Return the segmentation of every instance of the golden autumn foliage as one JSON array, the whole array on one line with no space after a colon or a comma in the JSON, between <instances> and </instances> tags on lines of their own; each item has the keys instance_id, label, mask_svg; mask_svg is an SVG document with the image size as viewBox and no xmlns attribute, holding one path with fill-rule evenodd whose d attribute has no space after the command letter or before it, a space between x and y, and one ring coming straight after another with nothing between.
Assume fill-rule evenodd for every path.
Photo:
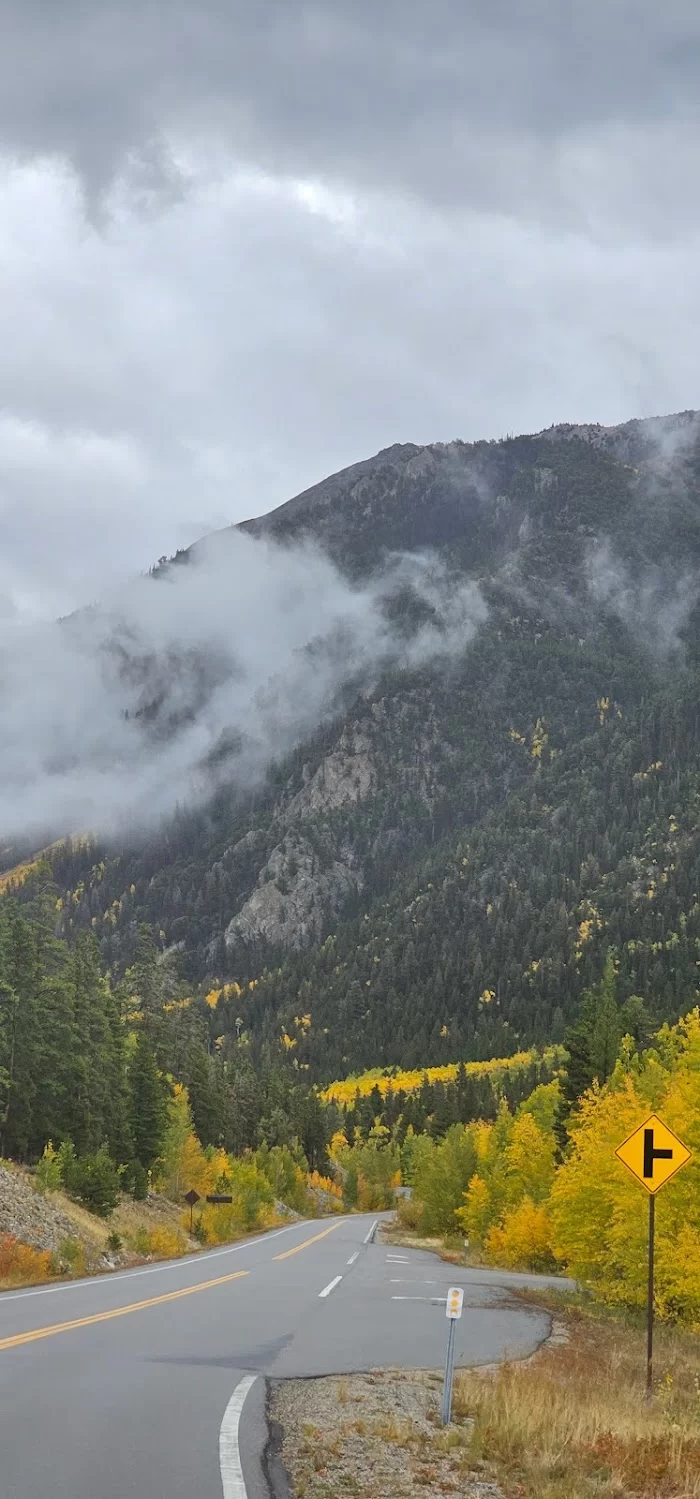
<instances>
[{"instance_id":1,"label":"golden autumn foliage","mask_svg":"<svg viewBox=\"0 0 700 1499\"><path fill-rule=\"evenodd\" d=\"M579 1102L569 1121L570 1140L561 1162L554 1125L560 1084L539 1085L513 1116L503 1101L495 1121L452 1126L442 1140L408 1136L402 1151L403 1178L414 1186L410 1217L420 1232L453 1235L460 1230L487 1262L530 1270L560 1268L610 1302L633 1308L644 1306L647 1289L648 1194L614 1154L618 1146L654 1111L693 1153L690 1161L660 1192L656 1210L656 1306L658 1314L700 1330L700 1008L672 1026L663 1026L651 1048L636 1054L631 1038L625 1038L616 1067L604 1087L594 1086Z\"/></svg>"},{"instance_id":2,"label":"golden autumn foliage","mask_svg":"<svg viewBox=\"0 0 700 1499\"><path fill-rule=\"evenodd\" d=\"M501 1222L490 1229L485 1237L484 1250L487 1261L510 1268L523 1268L534 1271L544 1271L553 1269L550 1222L546 1206L534 1203L530 1197L525 1197L519 1205L507 1211Z\"/></svg>"},{"instance_id":3,"label":"golden autumn foliage","mask_svg":"<svg viewBox=\"0 0 700 1499\"><path fill-rule=\"evenodd\" d=\"M22 1242L12 1235L3 1233L0 1237L0 1286L27 1285L44 1281L49 1278L53 1270L53 1258L50 1251L42 1251Z\"/></svg>"},{"instance_id":4,"label":"golden autumn foliage","mask_svg":"<svg viewBox=\"0 0 700 1499\"><path fill-rule=\"evenodd\" d=\"M4 894L13 889L18 889L34 874L41 869L43 864L50 866L50 855L65 848L64 841L60 840L40 849L30 858L26 859L0 874L0 895ZM91 839L86 835L72 836L71 842L75 849L88 847Z\"/></svg>"},{"instance_id":5,"label":"golden autumn foliage","mask_svg":"<svg viewBox=\"0 0 700 1499\"><path fill-rule=\"evenodd\" d=\"M378 1068L331 1084L320 1095L325 1102L333 1101L342 1106L351 1105L357 1093L362 1097L370 1095L376 1086L384 1098L389 1090L411 1093L419 1090L424 1081L446 1083L455 1081L460 1063L454 1063L420 1069L388 1072ZM564 1049L553 1045L540 1054L534 1049L517 1053L511 1057L464 1063L467 1076L496 1076L500 1073L516 1072L530 1066L541 1057L555 1067L564 1060ZM483 997L485 1004L492 998L492 991L485 991Z\"/></svg>"},{"instance_id":6,"label":"golden autumn foliage","mask_svg":"<svg viewBox=\"0 0 700 1499\"><path fill-rule=\"evenodd\" d=\"M656 1210L656 1303L660 1315L681 1318L694 1327L700 1327L700 1010L694 1010L674 1027L664 1027L654 1048L640 1056L624 1055L604 1090L594 1090L583 1099L572 1132L572 1151L557 1173L550 1199L554 1253L574 1276L596 1287L607 1300L633 1306L643 1306L646 1294L647 1194L614 1155L615 1148L652 1112L657 1112L694 1154L689 1164L660 1191Z\"/></svg>"},{"instance_id":7,"label":"golden autumn foliage","mask_svg":"<svg viewBox=\"0 0 700 1499\"><path fill-rule=\"evenodd\" d=\"M127 1236L128 1247L136 1253L145 1257L160 1259L176 1258L188 1252L191 1247L185 1233L181 1230L166 1225L150 1228L140 1227Z\"/></svg>"},{"instance_id":8,"label":"golden autumn foliage","mask_svg":"<svg viewBox=\"0 0 700 1499\"><path fill-rule=\"evenodd\" d=\"M203 1196L214 1189L213 1185L219 1173L214 1163L209 1160L195 1133L187 1090L182 1084L175 1084L168 1108L168 1121L159 1173L158 1184L167 1196L177 1201L190 1189L196 1190Z\"/></svg>"},{"instance_id":9,"label":"golden autumn foliage","mask_svg":"<svg viewBox=\"0 0 700 1499\"><path fill-rule=\"evenodd\" d=\"M329 1177L321 1175L316 1169L307 1176L308 1188L319 1190L342 1202L342 1189L336 1181Z\"/></svg>"}]
</instances>

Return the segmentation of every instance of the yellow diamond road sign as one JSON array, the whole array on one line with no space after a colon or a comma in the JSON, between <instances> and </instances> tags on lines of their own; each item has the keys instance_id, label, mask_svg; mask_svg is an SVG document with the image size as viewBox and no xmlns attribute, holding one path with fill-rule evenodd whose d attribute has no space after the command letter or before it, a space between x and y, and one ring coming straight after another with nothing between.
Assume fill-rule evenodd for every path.
<instances>
[{"instance_id":1,"label":"yellow diamond road sign","mask_svg":"<svg viewBox=\"0 0 700 1499\"><path fill-rule=\"evenodd\" d=\"M614 1153L621 1160L649 1192L653 1194L690 1160L691 1153L674 1133L653 1113L643 1124L639 1126Z\"/></svg>"}]
</instances>

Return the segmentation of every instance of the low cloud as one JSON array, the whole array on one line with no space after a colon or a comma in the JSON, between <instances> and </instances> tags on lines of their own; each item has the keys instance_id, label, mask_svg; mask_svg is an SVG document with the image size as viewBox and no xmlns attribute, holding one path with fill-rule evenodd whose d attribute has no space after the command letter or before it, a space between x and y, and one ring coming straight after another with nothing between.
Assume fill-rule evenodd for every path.
<instances>
[{"instance_id":1,"label":"low cloud","mask_svg":"<svg viewBox=\"0 0 700 1499\"><path fill-rule=\"evenodd\" d=\"M326 556L311 547L283 548L233 531L201 543L189 564L167 567L154 577L137 579L103 605L54 624L8 626L0 659L0 834L4 839L56 837L89 829L107 836L125 830L135 833L169 814L178 804L204 799L221 779L249 787L261 778L271 760L285 754L339 708L343 692L369 689L386 666L413 666L463 650L487 614L483 598L474 583L451 581L436 557L396 555L372 582L355 587L344 579ZM392 621L392 601L409 593L422 621L409 632Z\"/></svg>"},{"instance_id":2,"label":"low cloud","mask_svg":"<svg viewBox=\"0 0 700 1499\"><path fill-rule=\"evenodd\" d=\"M682 647L682 631L687 625L700 595L700 580L695 572L686 570L679 574L671 563L655 566L648 563L635 573L618 555L609 539L600 537L588 550L585 560L585 574L588 588L594 600L618 616L642 645L656 653L665 656Z\"/></svg>"}]
</instances>

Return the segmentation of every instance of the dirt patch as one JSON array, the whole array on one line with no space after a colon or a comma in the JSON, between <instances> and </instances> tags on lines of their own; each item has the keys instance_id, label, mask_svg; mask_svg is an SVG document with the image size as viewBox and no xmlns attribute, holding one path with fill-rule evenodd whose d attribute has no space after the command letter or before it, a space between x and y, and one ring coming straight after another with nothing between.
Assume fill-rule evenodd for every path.
<instances>
[{"instance_id":1,"label":"dirt patch","mask_svg":"<svg viewBox=\"0 0 700 1499\"><path fill-rule=\"evenodd\" d=\"M471 1453L472 1421L464 1420L444 1430L440 1422L441 1374L419 1371L387 1371L323 1379L286 1381L273 1386L269 1413L282 1429L282 1460L288 1473L294 1499L337 1499L346 1494L361 1499L445 1499L445 1495L459 1495L461 1499L504 1499L503 1493L483 1464L476 1462Z\"/></svg>"}]
</instances>

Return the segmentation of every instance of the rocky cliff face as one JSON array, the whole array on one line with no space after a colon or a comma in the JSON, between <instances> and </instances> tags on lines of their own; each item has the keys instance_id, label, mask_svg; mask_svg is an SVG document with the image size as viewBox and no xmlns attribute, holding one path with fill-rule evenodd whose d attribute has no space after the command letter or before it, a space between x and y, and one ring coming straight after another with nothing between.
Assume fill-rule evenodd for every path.
<instances>
[{"instance_id":1,"label":"rocky cliff face","mask_svg":"<svg viewBox=\"0 0 700 1499\"><path fill-rule=\"evenodd\" d=\"M272 948L299 949L320 938L328 923L363 886L362 868L348 838L337 840L328 825L329 817L347 805L357 805L370 795L375 781L369 737L356 731L343 734L336 749L326 756L312 774L307 764L302 771L303 784L274 819L274 829L282 835L262 867L256 887L227 926L225 937L228 950L234 952L238 943L267 944Z\"/></svg>"}]
</instances>

